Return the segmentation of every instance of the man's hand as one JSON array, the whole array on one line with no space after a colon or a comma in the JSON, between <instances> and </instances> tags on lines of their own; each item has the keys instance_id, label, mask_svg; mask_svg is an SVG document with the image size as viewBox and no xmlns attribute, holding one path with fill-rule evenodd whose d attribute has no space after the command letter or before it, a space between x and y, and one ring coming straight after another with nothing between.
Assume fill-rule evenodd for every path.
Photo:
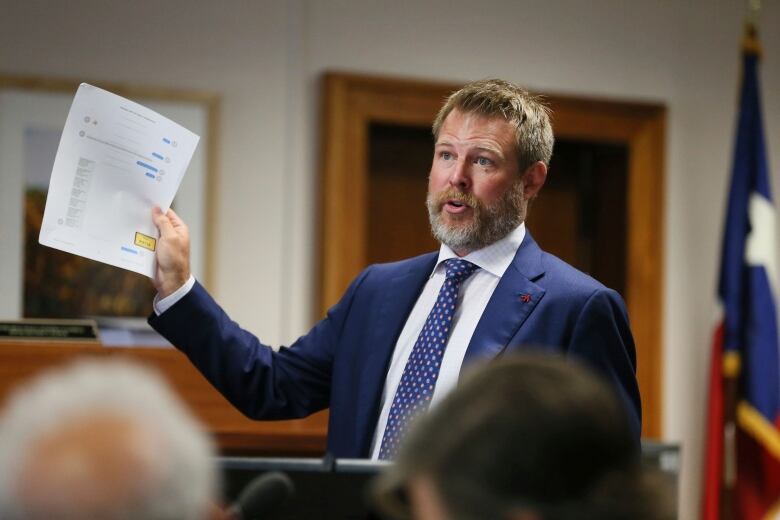
<instances>
[{"instance_id":1,"label":"man's hand","mask_svg":"<svg viewBox=\"0 0 780 520\"><path fill-rule=\"evenodd\" d=\"M153 219L160 232L160 237L156 247L157 267L155 275L154 284L161 298L165 298L186 283L190 276L190 243L188 227L171 208L165 215L158 207L153 207Z\"/></svg>"}]
</instances>

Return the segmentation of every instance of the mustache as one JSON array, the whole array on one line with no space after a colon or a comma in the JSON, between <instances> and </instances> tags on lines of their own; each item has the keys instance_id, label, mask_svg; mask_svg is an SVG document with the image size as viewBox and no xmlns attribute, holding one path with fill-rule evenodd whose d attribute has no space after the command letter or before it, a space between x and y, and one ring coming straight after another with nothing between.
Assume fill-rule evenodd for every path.
<instances>
[{"instance_id":1,"label":"mustache","mask_svg":"<svg viewBox=\"0 0 780 520\"><path fill-rule=\"evenodd\" d=\"M440 209L448 201L452 200L466 205L472 208L481 208L481 202L473 194L461 192L453 189L448 190L429 197L430 202L434 203L436 208Z\"/></svg>"}]
</instances>

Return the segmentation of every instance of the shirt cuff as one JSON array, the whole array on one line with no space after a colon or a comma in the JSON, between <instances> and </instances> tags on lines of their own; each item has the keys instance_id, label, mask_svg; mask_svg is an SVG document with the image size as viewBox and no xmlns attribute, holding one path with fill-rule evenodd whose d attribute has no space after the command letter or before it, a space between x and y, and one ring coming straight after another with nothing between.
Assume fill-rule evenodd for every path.
<instances>
[{"instance_id":1,"label":"shirt cuff","mask_svg":"<svg viewBox=\"0 0 780 520\"><path fill-rule=\"evenodd\" d=\"M166 311L189 293L194 286L195 282L195 277L191 274L188 280L179 288L165 298L160 299L159 293L155 295L153 302L153 308L156 315L159 316Z\"/></svg>"}]
</instances>

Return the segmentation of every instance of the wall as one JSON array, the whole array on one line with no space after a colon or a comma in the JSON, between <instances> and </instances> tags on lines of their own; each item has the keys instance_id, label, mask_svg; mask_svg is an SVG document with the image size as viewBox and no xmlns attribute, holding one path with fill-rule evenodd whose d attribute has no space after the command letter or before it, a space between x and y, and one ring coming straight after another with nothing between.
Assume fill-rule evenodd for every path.
<instances>
[{"instance_id":1,"label":"wall","mask_svg":"<svg viewBox=\"0 0 780 520\"><path fill-rule=\"evenodd\" d=\"M711 325L715 316L714 291L735 114L743 1L693 0L685 2L497 0L476 4L462 0L408 1L315 0L220 2L173 0L159 2L0 0L0 72L206 89L219 92L223 98L215 240L216 275L211 290L234 318L272 343L289 342L309 326L316 259L317 83L322 71L335 69L453 81L500 75L535 90L664 103L668 108L665 208L659 208L658 222L666 232L664 402L665 438L684 443L682 518L693 518L698 510L700 453ZM771 95L780 88L780 33L767 30L780 25L780 6L768 1L761 15L766 56L763 65L764 114L776 190L780 183L780 98Z\"/></svg>"}]
</instances>

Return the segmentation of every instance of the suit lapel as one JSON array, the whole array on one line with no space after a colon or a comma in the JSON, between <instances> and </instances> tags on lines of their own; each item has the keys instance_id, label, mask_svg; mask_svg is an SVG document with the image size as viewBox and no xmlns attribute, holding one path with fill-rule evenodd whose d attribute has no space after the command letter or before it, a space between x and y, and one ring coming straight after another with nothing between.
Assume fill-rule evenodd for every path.
<instances>
[{"instance_id":1,"label":"suit lapel","mask_svg":"<svg viewBox=\"0 0 780 520\"><path fill-rule=\"evenodd\" d=\"M524 239L509 267L501 278L480 319L468 346L463 363L463 367L476 360L493 358L502 352L544 295L545 290L534 282L544 274L544 270L541 259L543 253L527 231Z\"/></svg>"},{"instance_id":2,"label":"suit lapel","mask_svg":"<svg viewBox=\"0 0 780 520\"><path fill-rule=\"evenodd\" d=\"M363 369L361 391L358 395L360 413L369 421L376 421L379 411L379 404L390 360L398 337L424 285L434 268L438 253L433 253L416 259L402 271L389 279L387 284L377 289L383 292L381 305L372 323L371 346L368 362ZM369 436L373 431L373 422L368 429Z\"/></svg>"},{"instance_id":3,"label":"suit lapel","mask_svg":"<svg viewBox=\"0 0 780 520\"><path fill-rule=\"evenodd\" d=\"M433 269L437 255L433 254L430 258L426 258L399 275L391 279L389 286L382 289L384 294L381 307L377 318L375 330L375 343L378 347L375 352L382 358L389 358L393 350L398 337L425 283L429 277Z\"/></svg>"}]
</instances>

